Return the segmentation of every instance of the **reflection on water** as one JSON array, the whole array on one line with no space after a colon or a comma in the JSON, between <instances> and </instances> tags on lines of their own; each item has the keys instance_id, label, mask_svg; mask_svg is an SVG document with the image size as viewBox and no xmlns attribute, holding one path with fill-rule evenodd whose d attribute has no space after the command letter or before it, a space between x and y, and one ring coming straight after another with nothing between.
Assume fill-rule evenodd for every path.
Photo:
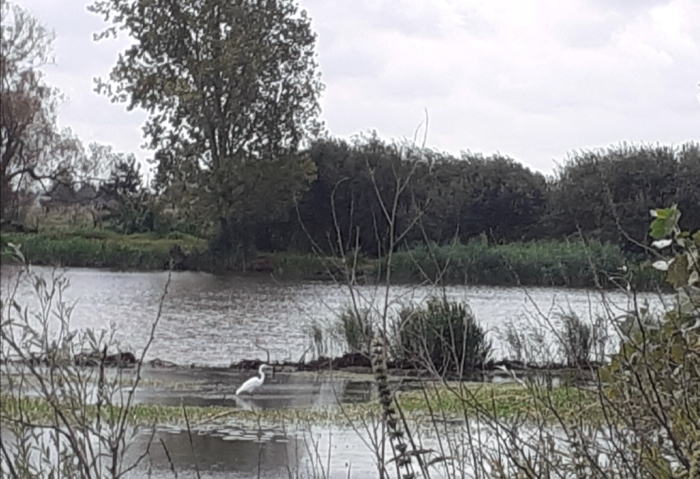
<instances>
[{"instance_id":1,"label":"reflection on water","mask_svg":"<svg viewBox=\"0 0 700 479\"><path fill-rule=\"evenodd\" d=\"M178 433L158 433L155 439L157 442L151 446L148 462L143 465L148 465L153 472L153 477L173 477L172 468L176 471L179 477L196 477L196 467L203 477L215 478L258 477L269 478L289 477L286 473L287 469L293 470L297 469L294 452L298 445L296 439L287 437L283 434L274 433L246 438L234 431L227 435L217 434L198 434L196 430L191 437L186 432ZM135 451L143 451L146 447L149 438L143 434L133 446Z\"/></svg>"},{"instance_id":2,"label":"reflection on water","mask_svg":"<svg viewBox=\"0 0 700 479\"><path fill-rule=\"evenodd\" d=\"M202 369L170 370L145 368L143 376L145 381L136 396L137 400L143 403L176 406L213 406L236 407L249 410L306 408L311 407L325 407L369 401L373 390L373 383L369 378L353 379L322 374L301 374L279 373L267 375L265 383L252 394L243 394L238 397L234 395L236 390L252 373L233 370L212 370Z\"/></svg>"},{"instance_id":3,"label":"reflection on water","mask_svg":"<svg viewBox=\"0 0 700 479\"><path fill-rule=\"evenodd\" d=\"M219 276L195 272L175 272L172 276L160 323L147 359L156 358L181 364L223 366L245 359L266 359L268 353L272 361L299 360L311 344L303 328L313 322L328 324L349 300L347 287L330 283L307 281L278 281L266 276ZM77 303L70 319L74 328L107 328L114 323L117 338L125 349L137 351L145 345L152 324L157 314L158 304L168 277L167 272L117 272L89 269L67 269L64 274L71 281L64 300ZM594 317L604 308L599 294L593 291L550 288L517 288L470 286L450 286L443 291L449 298L468 301L480 322L492 331L510 321L520 322L524 316L552 316L554 312L571 309L584 318ZM437 291L428 287L396 286L392 291L390 300L392 304L420 301ZM357 291L364 301L381 303L384 291L374 286L361 286ZM628 307L628 299L620 293L608 293L607 297L613 314L618 315ZM30 286L25 284L19 290L17 301L24 306L36 301ZM34 267L34 271L48 277L52 272L50 268ZM2 268L3 279L8 275L8 268ZM7 288L3 285L3 295L7 295Z\"/></svg>"},{"instance_id":4,"label":"reflection on water","mask_svg":"<svg viewBox=\"0 0 700 479\"><path fill-rule=\"evenodd\" d=\"M358 478L379 477L373 439L375 434L359 424L357 429L338 426L316 426L301 424L248 424L187 431L171 429L141 430L130 444L123 461L123 470L133 465L143 456L143 461L124 477L132 479L148 477L157 479L188 478L226 479L235 478L263 478L270 479L293 478ZM417 448L428 451L427 458L446 457L446 462L437 462L430 470L431 478L485 477L474 473L474 465L487 468L491 460L509 461L506 451L520 450L528 457L536 457L547 464L557 464L549 461L568 461L566 431L554 427L545 433L527 426L495 430L484 423L469 422L469 427L459 421L453 423L411 428ZM40 451L51 451L55 435L41 428L32 444L29 460L38 465ZM614 451L609 429L604 428L591 436L591 450ZM1 428L3 444L12 456L17 440L8 429ZM52 452L39 464L44 477L48 477L48 469L58 464L58 457ZM390 477L395 477L395 466L390 459L392 450L387 446L385 464ZM0 478L7 475L7 463L0 460ZM541 453L547 450L552 456L535 456L535 447ZM110 457L106 455L102 457L104 467L110 466ZM542 449L542 440L549 442L552 449ZM97 452L95 440L92 451ZM70 455L62 458L70 461Z\"/></svg>"},{"instance_id":5,"label":"reflection on water","mask_svg":"<svg viewBox=\"0 0 700 479\"><path fill-rule=\"evenodd\" d=\"M227 478L252 478L257 477L271 479L298 477L361 478L378 476L372 453L355 431L347 428L310 428L306 430L287 431L282 428L230 429L207 431L193 431L191 436L186 432L157 432L147 459L131 477L142 477L145 470L149 470L153 478L173 478L173 468L179 477L189 478L197 477L197 468L202 478L220 479ZM132 455L145 450L151 435L142 434L133 445Z\"/></svg>"},{"instance_id":6,"label":"reflection on water","mask_svg":"<svg viewBox=\"0 0 700 479\"><path fill-rule=\"evenodd\" d=\"M336 284L301 281L278 282L262 276L220 277L202 273L174 272L157 332L148 357L179 363L221 367L242 359L298 360L310 345L303 327L313 321L329 323L348 301L348 290ZM180 429L160 427L149 449L147 433L138 436L129 453L133 459L148 450L147 461L128 477L174 477L173 470L182 478L196 478L198 468L202 478L377 477L374 457L365 440L353 429L330 426L275 424L196 425L191 436ZM340 377L278 373L267 377L266 384L252 395L236 399L234 390L254 373L228 369L145 369L143 383L137 394L138 401L177 406L232 406L251 410L333 406L338 403L366 402L373 392L370 382ZM125 349L137 351L145 344L169 274L165 273L130 273L68 268L64 273L71 283L63 299L76 305L70 322L73 328L107 328L113 322L117 338ZM615 316L628 307L626 296L609 292L607 305L597 293L583 290L501 288L453 285L443 291L448 298L468 301L480 322L492 331L508 322L534 316L552 318L555 312L571 309L584 318L594 317L608 307ZM391 304L421 300L436 291L424 287L396 286L392 291ZM37 305L29 284L22 285L16 298L21 305ZM367 302L381 297L382 290L365 285L357 290ZM436 444L436 436L425 435L425 445ZM33 268L45 277L52 273L49 268ZM2 430L3 440L10 441L8 432ZM3 281L3 298L7 293L7 281ZM2 279L7 279L8 269L2 269ZM656 299L651 294L638 299ZM456 426L457 435L464 432Z\"/></svg>"},{"instance_id":7,"label":"reflection on water","mask_svg":"<svg viewBox=\"0 0 700 479\"><path fill-rule=\"evenodd\" d=\"M374 383L369 377L355 376L339 376L326 373L277 373L267 377L265 383L252 394L235 395L236 389L250 376L250 372L231 370L191 369L165 369L145 367L141 370L142 378L133 398L138 403L179 407L183 405L189 407L230 407L257 411L308 408L326 408L344 404L369 402L375 389ZM4 393L24 375L24 394L39 395L39 388L36 380L28 376L22 365L5 365L0 376L0 392ZM81 390L85 401L95 403L97 399L98 369L94 368L83 372L83 381L87 387ZM109 369L105 371L108 383L118 374L125 385L132 384L136 370L119 370ZM116 391L114 400L119 404L123 398L121 394L130 387ZM43 368L38 368L39 373L48 375L49 371Z\"/></svg>"}]
</instances>

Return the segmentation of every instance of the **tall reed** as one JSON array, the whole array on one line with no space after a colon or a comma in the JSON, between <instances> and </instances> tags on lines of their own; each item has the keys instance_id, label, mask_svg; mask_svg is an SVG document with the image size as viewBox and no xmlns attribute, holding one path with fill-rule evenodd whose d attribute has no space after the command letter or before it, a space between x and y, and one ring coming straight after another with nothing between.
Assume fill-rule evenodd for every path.
<instances>
[{"instance_id":1,"label":"tall reed","mask_svg":"<svg viewBox=\"0 0 700 479\"><path fill-rule=\"evenodd\" d=\"M420 246L395 253L392 260L392 277L397 281L438 281L455 284L515 285L580 287L611 286L625 263L624 255L617 246L592 241L587 243L579 242L547 241L521 242L499 245L491 245L481 238L464 244L457 243L441 246L434 245Z\"/></svg>"}]
</instances>

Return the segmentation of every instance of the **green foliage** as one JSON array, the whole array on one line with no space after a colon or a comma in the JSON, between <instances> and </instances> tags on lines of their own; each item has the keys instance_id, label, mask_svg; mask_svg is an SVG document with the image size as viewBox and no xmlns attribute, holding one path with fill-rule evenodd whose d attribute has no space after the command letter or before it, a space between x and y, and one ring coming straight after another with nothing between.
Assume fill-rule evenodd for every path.
<instances>
[{"instance_id":1,"label":"green foliage","mask_svg":"<svg viewBox=\"0 0 700 479\"><path fill-rule=\"evenodd\" d=\"M160 209L154 197L143 188L140 166L133 155L128 158L117 162L114 166L107 181L101 185L99 193L103 201L107 203L109 213L104 219L108 221L111 228L122 233L129 234L156 231L165 235L169 230L167 222L160 218Z\"/></svg>"},{"instance_id":2,"label":"green foliage","mask_svg":"<svg viewBox=\"0 0 700 479\"><path fill-rule=\"evenodd\" d=\"M310 148L310 155L316 166L318 178L298 203L299 218L311 239L325 251L332 253L341 248L354 247L356 240L363 252L376 256L385 255L389 244L389 226L385 217L385 206L392 205L398 191L395 226L398 232L408 228L405 242L423 242L423 232L430 240L443 243L457 236L463 243L483 232L498 239L511 241L531 237L537 231L537 224L546 207L546 182L543 176L533 172L511 159L499 156L485 157L475 154L466 154L460 158L405 144L384 142L374 134L357 138L352 142L330 139L317 140ZM300 228L296 221L284 227ZM399 183L407 186L399 191Z\"/></svg>"},{"instance_id":3,"label":"green foliage","mask_svg":"<svg viewBox=\"0 0 700 479\"><path fill-rule=\"evenodd\" d=\"M262 221L273 221L289 213L295 198L306 189L314 177L314 165L299 152L300 143L317 130L318 100L322 87L315 58L315 35L305 11L299 11L295 1L251 2L243 0L205 0L197 2L159 4L149 1L96 0L90 9L114 24L100 36L105 38L118 29L132 37L133 43L113 68L108 83L100 82L97 89L114 100L145 109L150 115L144 128L158 164L156 183L168 201L176 203L183 212L204 225L218 227L220 231L212 246L212 251L222 255L237 251L245 256L253 249L252 240L256 225Z\"/></svg>"},{"instance_id":4,"label":"green foliage","mask_svg":"<svg viewBox=\"0 0 700 479\"><path fill-rule=\"evenodd\" d=\"M408 307L400 310L397 328L395 353L400 360L430 367L441 373L452 371L459 374L480 367L487 361L491 351L491 342L487 339L485 330L479 325L467 304L454 302L434 297L429 299L425 307Z\"/></svg>"},{"instance_id":5,"label":"green foliage","mask_svg":"<svg viewBox=\"0 0 700 479\"><path fill-rule=\"evenodd\" d=\"M396 281L439 280L449 283L508 285L590 287L598 285L610 286L609 276L618 274L618 270L624 263L624 257L616 246L595 241L588 242L536 241L532 242L489 245L484 239L476 239L465 244L455 243L444 246L422 246L395 253L392 259L392 276Z\"/></svg>"},{"instance_id":6,"label":"green foliage","mask_svg":"<svg viewBox=\"0 0 700 479\"><path fill-rule=\"evenodd\" d=\"M647 234L644 224L649 209L659 202L674 201L688 210L700 202L700 145L692 142L672 148L642 145L633 147L623 146L571 155L553 178L546 178L511 159L498 155L487 157L467 152L459 158L447 154L406 144L386 142L371 134L347 142L329 137L312 143L309 154L318 176L288 214L273 221L261 217L256 226L255 246L263 250L310 249L312 243L328 254L338 254L339 249L349 250L358 246L362 252L375 257L387 255L390 228L383 208L394 203L398 184L407 184L396 198L395 231L408 230L398 245L404 248L427 243L444 246L454 241L463 245L482 236L496 245L543 240L563 240L583 237L592 244L613 244L635 263L647 259L645 250L628 239L645 243ZM700 227L700 214L690 210L684 217L692 227Z\"/></svg>"},{"instance_id":7,"label":"green foliage","mask_svg":"<svg viewBox=\"0 0 700 479\"><path fill-rule=\"evenodd\" d=\"M170 260L170 251L175 245L180 246L188 256L190 269L206 269L210 267L211 262L205 252L206 243L201 239L179 234L177 239L159 238L153 233L123 235L107 230L76 230L56 229L43 231L39 234L2 234L1 241L3 249L9 242L22 245L22 250L28 261L37 265L56 265L78 267L96 267L150 270L167 268Z\"/></svg>"},{"instance_id":8,"label":"green foliage","mask_svg":"<svg viewBox=\"0 0 700 479\"><path fill-rule=\"evenodd\" d=\"M603 150L586 151L574 154L562 165L552 186L550 201L550 226L555 235L571 235L581 231L588 235L594 235L604 241L612 241L631 251L640 251L639 247L628 242L628 236L637 242L645 244L647 239L647 212L659 204L677 203L682 210L687 212L690 226L696 228L700 227L700 214L697 210L700 198L700 143L688 142L678 147L621 145Z\"/></svg>"},{"instance_id":9,"label":"green foliage","mask_svg":"<svg viewBox=\"0 0 700 479\"><path fill-rule=\"evenodd\" d=\"M269 268L275 275L290 278L317 279L326 279L341 278L343 273L341 260L337 258L320 256L319 254L286 252L288 253L271 253L259 256L257 261L262 258L269 264Z\"/></svg>"},{"instance_id":10,"label":"green foliage","mask_svg":"<svg viewBox=\"0 0 700 479\"><path fill-rule=\"evenodd\" d=\"M567 365L570 366L579 366L590 362L591 358L591 351L593 344L593 335L592 326L586 323L577 316L573 311L560 315L561 326L559 331L560 339L560 346Z\"/></svg>"},{"instance_id":11,"label":"green foliage","mask_svg":"<svg viewBox=\"0 0 700 479\"><path fill-rule=\"evenodd\" d=\"M608 383L607 395L612 409L620 420L634 433L633 447L638 451L647 470L655 471L654 476L663 478L690 477L700 469L700 458L695 452L700 441L700 313L699 264L700 234L682 231L679 225L680 212L676 207L652 210L651 234L658 240L653 245L661 250L672 250L671 257L660 260L653 266L667 272L667 281L677 289L677 304L665 314L661 321L650 321L641 316L633 317L635 327L628 329L627 337L609 365L600 372L601 378Z\"/></svg>"},{"instance_id":12,"label":"green foliage","mask_svg":"<svg viewBox=\"0 0 700 479\"><path fill-rule=\"evenodd\" d=\"M338 327L342 336L351 352L358 352L369 355L370 347L375 334L376 325L373 316L373 312L370 308L358 309L348 306L343 310L338 319Z\"/></svg>"},{"instance_id":13,"label":"green foliage","mask_svg":"<svg viewBox=\"0 0 700 479\"><path fill-rule=\"evenodd\" d=\"M57 117L62 93L45 81L42 66L51 61L55 34L44 26L30 11L12 2L3 0L0 4L0 15L2 19L0 65L0 135L2 148L0 167L0 221L21 219L23 207L33 182L51 180L71 181L85 159L82 145L69 128L59 128Z\"/></svg>"}]
</instances>

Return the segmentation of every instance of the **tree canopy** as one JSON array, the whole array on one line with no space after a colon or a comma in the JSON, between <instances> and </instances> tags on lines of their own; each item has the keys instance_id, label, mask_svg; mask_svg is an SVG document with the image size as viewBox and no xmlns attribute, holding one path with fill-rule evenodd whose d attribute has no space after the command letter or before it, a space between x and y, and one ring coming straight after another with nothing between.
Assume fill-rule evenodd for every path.
<instances>
[{"instance_id":1,"label":"tree canopy","mask_svg":"<svg viewBox=\"0 0 700 479\"><path fill-rule=\"evenodd\" d=\"M337 252L340 243L351 249L357 243L364 254L379 255L386 253L388 229L382 206L392 203L397 191L397 180L406 186L397 197L396 229L402 231L414 224L400 242L401 247L432 242L443 244L456 240L464 243L481 236L493 244L538 239L576 239L580 237L614 243L633 253L641 250L635 243L648 243L648 231L644 224L650 209L659 204L677 204L684 209L683 223L690 228L700 228L700 217L695 211L700 199L700 143L689 142L675 147L650 145L622 145L571 154L553 176L546 177L503 155L488 156L467 152L458 157L409 145L385 142L374 136L364 136L351 141L329 138L316 140L308 151L317 171L317 178L290 211L286 220L261 220L256 226L255 246L262 250L309 249L312 244L328 253Z\"/></svg>"},{"instance_id":2,"label":"tree canopy","mask_svg":"<svg viewBox=\"0 0 700 479\"><path fill-rule=\"evenodd\" d=\"M39 67L50 61L55 35L26 10L3 0L0 7L3 24L0 54L0 74L2 85L0 92L0 124L1 140L0 163L0 192L3 198L1 215L4 220L16 214L16 195L19 190L27 187L29 182L49 180L69 180L73 174L73 168L86 160L80 141L67 129L59 129L57 125L57 109L62 97L59 91L46 83Z\"/></svg>"},{"instance_id":3,"label":"tree canopy","mask_svg":"<svg viewBox=\"0 0 700 479\"><path fill-rule=\"evenodd\" d=\"M115 101L127 103L128 108L142 108L150 114L145 129L157 163L157 185L166 195L179 200L181 208L196 209L197 215L218 223L226 231L232 223L245 224L261 214L271 217L285 209L298 193L304 190L314 175L312 163L296 154L304 139L317 130L318 100L322 89L314 52L316 38L305 11L299 11L293 0L212 0L169 2L142 0L98 0L89 8L113 23L100 37L108 36L122 29L136 42L121 54L107 81L98 81L97 90Z\"/></svg>"}]
</instances>

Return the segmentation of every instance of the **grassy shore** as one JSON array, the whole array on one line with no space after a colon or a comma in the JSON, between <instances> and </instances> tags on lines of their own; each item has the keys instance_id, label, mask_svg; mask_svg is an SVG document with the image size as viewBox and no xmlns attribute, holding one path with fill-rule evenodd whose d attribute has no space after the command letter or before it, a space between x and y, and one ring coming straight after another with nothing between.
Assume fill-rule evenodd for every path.
<instances>
[{"instance_id":1,"label":"grassy shore","mask_svg":"<svg viewBox=\"0 0 700 479\"><path fill-rule=\"evenodd\" d=\"M616 280L623 283L622 268L627 265L631 273L628 277L638 289L648 289L661 283L662 275L651 268L643 268L638 264L628 264L618 246L596 242L539 240L525 243L519 242L500 245L490 245L485 241L476 239L465 244L452 244L443 246L419 247L399 252L394 255L392 263L392 277L397 281L415 281L440 279L449 284L471 284L579 287L613 287Z\"/></svg>"},{"instance_id":2,"label":"grassy shore","mask_svg":"<svg viewBox=\"0 0 700 479\"><path fill-rule=\"evenodd\" d=\"M598 243L541 241L492 246L483 241L475 240L464 244L415 248L394 253L392 261L392 281L410 283L440 280L446 284L472 284L579 287L614 286L616 278L624 283L620 269L625 263L625 258L616 246ZM289 252L261 253L245 262L213 261L207 249L207 240L180 233L159 236L153 233L122 235L105 229L77 228L44 228L38 234L0 233L0 242L4 252L9 242L21 244L24 255L32 264L71 267L91 267L145 270L161 270L167 268L173 258L172 251L175 246L183 253L177 266L185 270L222 271L222 263L233 264L228 270L237 272L248 271L265 273L292 279L344 279L345 264L338 258L322 257L314 254ZM631 278L637 289L649 289L661 284L662 275L653 269L631 264ZM387 266L387 261L361 257L356 265L356 276L370 282L379 279Z\"/></svg>"},{"instance_id":3,"label":"grassy shore","mask_svg":"<svg viewBox=\"0 0 700 479\"><path fill-rule=\"evenodd\" d=\"M178 246L189 258L202 258L201 262L191 261L192 269L204 269L207 245L205 240L176 232L161 238L151 233L123 235L107 230L99 229L71 229L58 228L43 230L38 234L1 233L0 242L4 253L8 243L20 244L23 253L29 262L36 265L152 270L166 269L169 265L173 247Z\"/></svg>"},{"instance_id":4,"label":"grassy shore","mask_svg":"<svg viewBox=\"0 0 700 479\"><path fill-rule=\"evenodd\" d=\"M463 416L465 412L471 415L481 412L501 419L550 420L555 419L531 391L522 386L513 384L464 384L455 386L456 390L449 392L443 387L400 393L397 400L409 418L419 421L426 420L431 413L451 418ZM251 411L237 408L215 406L209 407L187 407L187 417L192 424L225 424L230 421L263 420L282 422L341 423L380 415L379 403L370 403L345 405L341 407L288 409ZM571 418L580 418L582 414L593 422L599 417L595 393L571 387L556 387L546 393L560 417ZM53 410L45 400L33 398L18 398L3 394L0 398L0 415L5 421L21 417L26 421L45 423L54 419ZM130 412L131 423L138 425L160 424L181 425L185 423L182 407L171 406L135 404ZM118 417L120 408L103 408L102 413L107 420ZM96 406L86 406L85 414L96 415ZM71 414L69 405L65 405L67 416Z\"/></svg>"}]
</instances>

